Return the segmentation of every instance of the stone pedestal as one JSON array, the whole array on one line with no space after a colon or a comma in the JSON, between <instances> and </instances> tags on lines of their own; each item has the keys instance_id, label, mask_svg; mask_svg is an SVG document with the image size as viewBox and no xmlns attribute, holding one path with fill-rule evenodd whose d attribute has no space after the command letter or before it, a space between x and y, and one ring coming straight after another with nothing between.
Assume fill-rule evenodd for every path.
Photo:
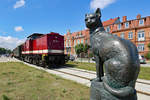
<instances>
[{"instance_id":1,"label":"stone pedestal","mask_svg":"<svg viewBox=\"0 0 150 100\"><path fill-rule=\"evenodd\" d=\"M90 100L137 100L137 96L135 91L135 94L133 96L121 97L117 97L113 95L106 90L103 85L103 82L98 82L95 78L93 81L92 79L90 90Z\"/></svg>"}]
</instances>

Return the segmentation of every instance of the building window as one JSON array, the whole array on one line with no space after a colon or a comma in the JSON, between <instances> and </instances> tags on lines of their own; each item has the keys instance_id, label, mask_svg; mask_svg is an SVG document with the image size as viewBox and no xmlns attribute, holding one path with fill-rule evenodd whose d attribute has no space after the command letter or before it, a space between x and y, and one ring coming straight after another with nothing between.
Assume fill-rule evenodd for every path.
<instances>
[{"instance_id":1,"label":"building window","mask_svg":"<svg viewBox=\"0 0 150 100\"><path fill-rule=\"evenodd\" d=\"M74 46L76 46L76 40L74 40Z\"/></svg>"},{"instance_id":2,"label":"building window","mask_svg":"<svg viewBox=\"0 0 150 100\"><path fill-rule=\"evenodd\" d=\"M78 40L78 44L80 44L80 40Z\"/></svg>"},{"instance_id":3,"label":"building window","mask_svg":"<svg viewBox=\"0 0 150 100\"><path fill-rule=\"evenodd\" d=\"M70 39L70 36L68 34L67 39Z\"/></svg>"},{"instance_id":4,"label":"building window","mask_svg":"<svg viewBox=\"0 0 150 100\"><path fill-rule=\"evenodd\" d=\"M68 44L70 48L71 46L71 41L69 39L69 43Z\"/></svg>"},{"instance_id":5,"label":"building window","mask_svg":"<svg viewBox=\"0 0 150 100\"><path fill-rule=\"evenodd\" d=\"M113 35L116 36L118 35L114 33Z\"/></svg>"},{"instance_id":6,"label":"building window","mask_svg":"<svg viewBox=\"0 0 150 100\"><path fill-rule=\"evenodd\" d=\"M83 38L81 41L82 45L83 43Z\"/></svg>"},{"instance_id":7,"label":"building window","mask_svg":"<svg viewBox=\"0 0 150 100\"><path fill-rule=\"evenodd\" d=\"M139 25L144 25L144 19L140 19L139 21Z\"/></svg>"},{"instance_id":8,"label":"building window","mask_svg":"<svg viewBox=\"0 0 150 100\"><path fill-rule=\"evenodd\" d=\"M121 28L121 24L118 24L118 30L122 29Z\"/></svg>"},{"instance_id":9,"label":"building window","mask_svg":"<svg viewBox=\"0 0 150 100\"><path fill-rule=\"evenodd\" d=\"M144 51L144 44L138 44L138 46L137 47L139 52L142 51Z\"/></svg>"},{"instance_id":10,"label":"building window","mask_svg":"<svg viewBox=\"0 0 150 100\"><path fill-rule=\"evenodd\" d=\"M133 32L129 32L128 35L128 39L133 39Z\"/></svg>"},{"instance_id":11,"label":"building window","mask_svg":"<svg viewBox=\"0 0 150 100\"><path fill-rule=\"evenodd\" d=\"M125 28L129 28L129 22L126 22L125 24Z\"/></svg>"},{"instance_id":12,"label":"building window","mask_svg":"<svg viewBox=\"0 0 150 100\"><path fill-rule=\"evenodd\" d=\"M125 38L125 37L124 33L121 33L120 36L121 38Z\"/></svg>"},{"instance_id":13,"label":"building window","mask_svg":"<svg viewBox=\"0 0 150 100\"><path fill-rule=\"evenodd\" d=\"M82 32L81 31L80 36L82 36Z\"/></svg>"},{"instance_id":14,"label":"building window","mask_svg":"<svg viewBox=\"0 0 150 100\"><path fill-rule=\"evenodd\" d=\"M138 34L138 41L144 41L145 39L145 32L143 31L139 31Z\"/></svg>"},{"instance_id":15,"label":"building window","mask_svg":"<svg viewBox=\"0 0 150 100\"><path fill-rule=\"evenodd\" d=\"M85 43L86 44L88 44L88 40L86 38Z\"/></svg>"},{"instance_id":16,"label":"building window","mask_svg":"<svg viewBox=\"0 0 150 100\"><path fill-rule=\"evenodd\" d=\"M149 33L149 38L150 36L150 31Z\"/></svg>"},{"instance_id":17,"label":"building window","mask_svg":"<svg viewBox=\"0 0 150 100\"><path fill-rule=\"evenodd\" d=\"M66 47L68 47L68 41L66 41Z\"/></svg>"},{"instance_id":18,"label":"building window","mask_svg":"<svg viewBox=\"0 0 150 100\"><path fill-rule=\"evenodd\" d=\"M107 26L106 28L106 32L110 32L110 26Z\"/></svg>"}]
</instances>

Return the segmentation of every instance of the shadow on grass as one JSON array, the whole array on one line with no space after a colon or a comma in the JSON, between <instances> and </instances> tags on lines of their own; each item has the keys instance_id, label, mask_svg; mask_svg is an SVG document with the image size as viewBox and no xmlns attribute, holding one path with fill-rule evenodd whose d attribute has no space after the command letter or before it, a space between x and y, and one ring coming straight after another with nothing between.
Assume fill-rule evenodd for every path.
<instances>
[{"instance_id":1,"label":"shadow on grass","mask_svg":"<svg viewBox=\"0 0 150 100\"><path fill-rule=\"evenodd\" d=\"M5 95L2 96L3 100L11 100Z\"/></svg>"},{"instance_id":2,"label":"shadow on grass","mask_svg":"<svg viewBox=\"0 0 150 100\"><path fill-rule=\"evenodd\" d=\"M55 69L68 68L73 68L77 67L77 65L71 64L66 64L62 65L53 65L48 67L48 69Z\"/></svg>"}]
</instances>

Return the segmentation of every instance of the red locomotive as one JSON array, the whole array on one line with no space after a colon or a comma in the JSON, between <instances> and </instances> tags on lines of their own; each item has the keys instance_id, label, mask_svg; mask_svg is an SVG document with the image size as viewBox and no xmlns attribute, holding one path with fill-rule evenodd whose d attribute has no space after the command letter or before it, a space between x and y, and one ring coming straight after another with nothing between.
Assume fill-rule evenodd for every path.
<instances>
[{"instance_id":1,"label":"red locomotive","mask_svg":"<svg viewBox=\"0 0 150 100\"><path fill-rule=\"evenodd\" d=\"M35 33L27 37L27 38L26 42L19 46L13 50L14 56L24 61L35 64L40 65L44 65L42 66L54 64L57 65L61 65L65 64L66 60L65 59L67 55L64 54L64 36L63 36L58 33L50 32L52 33L47 34L43 34Z\"/></svg>"}]
</instances>

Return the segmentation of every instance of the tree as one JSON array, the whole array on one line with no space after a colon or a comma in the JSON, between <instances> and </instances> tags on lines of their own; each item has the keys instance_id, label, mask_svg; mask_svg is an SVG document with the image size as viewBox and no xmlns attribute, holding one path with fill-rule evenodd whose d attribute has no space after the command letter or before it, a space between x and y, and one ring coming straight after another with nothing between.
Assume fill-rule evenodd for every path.
<instances>
[{"instance_id":1,"label":"tree","mask_svg":"<svg viewBox=\"0 0 150 100\"><path fill-rule=\"evenodd\" d=\"M11 50L3 48L0 47L0 54L10 54L11 52Z\"/></svg>"},{"instance_id":2,"label":"tree","mask_svg":"<svg viewBox=\"0 0 150 100\"><path fill-rule=\"evenodd\" d=\"M76 54L79 56L82 52L82 54L85 53L86 55L90 47L88 44L82 45L84 44L79 44L75 46L75 48Z\"/></svg>"},{"instance_id":3,"label":"tree","mask_svg":"<svg viewBox=\"0 0 150 100\"><path fill-rule=\"evenodd\" d=\"M88 51L90 47L88 44L85 44L83 49L83 53L84 51L86 58L88 55Z\"/></svg>"},{"instance_id":4,"label":"tree","mask_svg":"<svg viewBox=\"0 0 150 100\"><path fill-rule=\"evenodd\" d=\"M83 44L79 44L75 46L75 51L78 56L83 52L84 46Z\"/></svg>"},{"instance_id":5,"label":"tree","mask_svg":"<svg viewBox=\"0 0 150 100\"><path fill-rule=\"evenodd\" d=\"M144 55L146 59L150 59L150 52L149 52ZM149 49L150 51L150 43L147 45Z\"/></svg>"},{"instance_id":6,"label":"tree","mask_svg":"<svg viewBox=\"0 0 150 100\"><path fill-rule=\"evenodd\" d=\"M84 53L87 53L90 47L88 44L85 44L83 50Z\"/></svg>"}]
</instances>

